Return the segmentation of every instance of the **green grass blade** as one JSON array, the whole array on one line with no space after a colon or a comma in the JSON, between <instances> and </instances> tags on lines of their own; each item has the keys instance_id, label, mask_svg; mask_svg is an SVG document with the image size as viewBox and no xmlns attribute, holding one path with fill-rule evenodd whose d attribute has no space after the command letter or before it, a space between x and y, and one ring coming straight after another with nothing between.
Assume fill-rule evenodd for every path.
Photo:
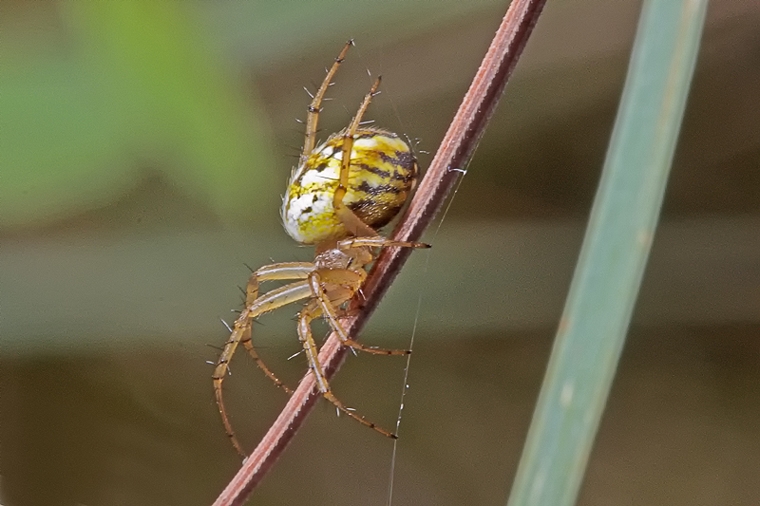
<instances>
[{"instance_id":1,"label":"green grass blade","mask_svg":"<svg viewBox=\"0 0 760 506\"><path fill-rule=\"evenodd\" d=\"M624 91L588 227L533 419L508 505L571 505L575 503L589 455L620 355L654 234L697 54L708 0L649 0L644 3Z\"/></svg>"}]
</instances>

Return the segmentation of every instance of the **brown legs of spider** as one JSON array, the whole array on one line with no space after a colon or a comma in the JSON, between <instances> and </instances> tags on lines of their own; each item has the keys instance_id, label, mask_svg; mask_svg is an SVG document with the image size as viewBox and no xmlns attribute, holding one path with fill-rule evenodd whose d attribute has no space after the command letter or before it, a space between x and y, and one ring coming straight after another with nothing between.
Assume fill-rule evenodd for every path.
<instances>
[{"instance_id":1,"label":"brown legs of spider","mask_svg":"<svg viewBox=\"0 0 760 506\"><path fill-rule=\"evenodd\" d=\"M241 342L260 369L277 385L289 393L293 392L281 382L259 357L251 341L252 320L260 315L301 299L309 297L311 293L307 280L301 281L287 285L258 296L258 288L261 281L274 280L305 279L314 268L313 264L300 262L274 264L260 268L251 275L246 291L246 306L235 321L230 335L218 360L212 376L216 401L225 430L233 445L241 456L246 455L234 434L231 424L227 415L223 399L223 382L229 371L229 363L238 346Z\"/></svg>"},{"instance_id":2,"label":"brown legs of spider","mask_svg":"<svg viewBox=\"0 0 760 506\"><path fill-rule=\"evenodd\" d=\"M320 292L320 297L310 302L300 313L298 329L299 338L305 350L310 369L315 378L317 387L325 398L339 410L351 418L389 438L397 439L396 435L376 425L347 407L333 394L318 358L318 350L311 331L310 324L312 320L322 314L319 304L324 294ZM409 350L384 350L390 354L408 354ZM343 332L342 327L339 333Z\"/></svg>"},{"instance_id":3,"label":"brown legs of spider","mask_svg":"<svg viewBox=\"0 0 760 506\"><path fill-rule=\"evenodd\" d=\"M320 87L313 96L307 112L305 140L302 152L301 159L303 161L307 158L314 148L316 143L316 138L318 131L318 120L322 102L332 80L340 65L343 61L349 49L353 44L353 40L349 40L344 46L339 55L335 59L333 64L328 71Z\"/></svg>"},{"instance_id":4,"label":"brown legs of spider","mask_svg":"<svg viewBox=\"0 0 760 506\"><path fill-rule=\"evenodd\" d=\"M306 354L309 366L315 377L318 388L325 398L348 416L388 437L395 438L393 434L375 425L345 406L332 393L318 358L318 349L311 334L310 323L315 318L325 316L333 330L338 333L344 345L369 353L379 355L408 355L410 350L395 350L364 346L348 337L340 324L338 307L353 297L364 282L364 273L347 269L318 269L314 263L302 262L288 262L264 266L251 275L246 292L246 306L232 326L231 333L218 360L212 377L215 397L225 430L232 444L241 456L247 456L234 432L225 407L223 396L223 382L229 371L229 363L239 344L243 345L261 370L278 386L291 393L290 389L284 385L259 357L251 340L253 318L302 299L312 299L300 313L298 332ZM265 280L300 280L275 289L259 296L259 284ZM349 242L344 248L366 247L364 242L369 241L374 246L382 246L382 240L393 243L381 237L358 240L359 247Z\"/></svg>"}]
</instances>

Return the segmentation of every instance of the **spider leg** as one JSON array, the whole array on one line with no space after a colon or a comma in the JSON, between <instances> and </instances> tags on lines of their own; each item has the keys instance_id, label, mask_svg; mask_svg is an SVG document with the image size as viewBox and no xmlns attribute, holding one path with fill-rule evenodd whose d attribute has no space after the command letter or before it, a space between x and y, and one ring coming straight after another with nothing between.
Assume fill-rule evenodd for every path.
<instances>
[{"instance_id":1,"label":"spider leg","mask_svg":"<svg viewBox=\"0 0 760 506\"><path fill-rule=\"evenodd\" d=\"M305 262L290 262L286 263L278 263L262 267L251 274L245 291L246 301L246 306L250 306L258 298L259 286L260 282L274 280L305 279L313 268L313 264ZM243 328L243 334L239 340L259 368L270 379L287 393L292 394L293 390L286 386L268 367L260 357L253 346L251 336L252 330L250 322Z\"/></svg>"},{"instance_id":2,"label":"spider leg","mask_svg":"<svg viewBox=\"0 0 760 506\"><path fill-rule=\"evenodd\" d=\"M343 251L361 247L377 247L381 248L390 247L396 247L417 248L426 249L431 247L430 245L418 242L398 241L380 236L376 236L372 237L354 237L341 240L337 243L337 248Z\"/></svg>"},{"instance_id":3,"label":"spider leg","mask_svg":"<svg viewBox=\"0 0 760 506\"><path fill-rule=\"evenodd\" d=\"M293 390L283 383L269 368L260 357L252 344L251 333L252 331L250 321L244 327L240 342L254 361L259 369L278 387L284 390L289 395L293 394Z\"/></svg>"},{"instance_id":4,"label":"spider leg","mask_svg":"<svg viewBox=\"0 0 760 506\"><path fill-rule=\"evenodd\" d=\"M412 351L399 349L388 349L364 345L351 338L340 323L337 307L351 299L356 292L360 284L353 286L341 286L328 291L325 287L325 282L332 284L335 283L330 278L334 274L340 273L344 274L342 270L333 269L326 272L313 273L309 280L310 286L322 313L328 321L331 327L336 333L344 346L357 350L377 355L408 355ZM345 273L354 273L346 269Z\"/></svg>"},{"instance_id":5,"label":"spider leg","mask_svg":"<svg viewBox=\"0 0 760 506\"><path fill-rule=\"evenodd\" d=\"M335 74L338 68L343 61L350 47L354 45L353 40L348 40L331 67L327 72L326 76L318 90L313 96L307 112L305 141L300 159L302 164L306 160L314 148L316 143L317 127L319 114L321 110L321 104Z\"/></svg>"},{"instance_id":6,"label":"spider leg","mask_svg":"<svg viewBox=\"0 0 760 506\"><path fill-rule=\"evenodd\" d=\"M319 305L316 300L312 300L301 312L299 317L298 330L299 338L304 348L311 372L314 376L317 387L324 397L329 401L339 410L351 418L389 438L397 439L396 435L376 425L347 407L333 394L318 357L318 349L313 337L310 326L311 321L315 318L321 315L321 310Z\"/></svg>"},{"instance_id":7,"label":"spider leg","mask_svg":"<svg viewBox=\"0 0 760 506\"><path fill-rule=\"evenodd\" d=\"M352 235L369 237L378 236L377 232L364 222L342 202L347 190L355 134L361 122L362 117L366 111L373 97L377 94L381 80L379 76L374 82L370 90L365 96L356 114L347 128L343 131L341 167L338 184L333 197L333 206L337 215Z\"/></svg>"},{"instance_id":8,"label":"spider leg","mask_svg":"<svg viewBox=\"0 0 760 506\"><path fill-rule=\"evenodd\" d=\"M270 291L247 304L234 323L230 337L225 344L224 348L217 362L212 377L215 397L225 430L232 444L241 456L246 456L234 433L224 405L222 384L229 370L229 363L238 345L247 341L250 346L249 352L253 352L252 356L262 370L276 383L282 384L259 358L250 342L251 322L256 317L288 304L312 296L308 281L302 280ZM296 279L308 276L308 269L313 269L313 264L300 264L304 271L299 271L294 262L292 264L276 264L259 269L252 277L257 276L253 283L249 282L249 296L257 292L258 281L274 279ZM291 276L285 276L286 272L290 272ZM301 273L298 277L294 275Z\"/></svg>"}]
</instances>

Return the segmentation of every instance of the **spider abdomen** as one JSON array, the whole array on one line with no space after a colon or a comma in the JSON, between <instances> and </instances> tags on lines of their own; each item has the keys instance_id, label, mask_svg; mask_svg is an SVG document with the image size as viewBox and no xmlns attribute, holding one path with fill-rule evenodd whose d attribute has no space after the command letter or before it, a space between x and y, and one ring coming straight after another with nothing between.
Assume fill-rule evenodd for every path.
<instances>
[{"instance_id":1,"label":"spider abdomen","mask_svg":"<svg viewBox=\"0 0 760 506\"><path fill-rule=\"evenodd\" d=\"M396 134L375 128L362 128L357 130L354 136L346 193L342 201L363 222L373 229L381 228L394 218L415 186L417 175L417 162L409 145ZM314 244L327 240L340 239L350 235L344 224L336 214L333 204L334 195L339 183L344 132L338 132L314 149L292 174L284 200L281 214L285 230L297 241L304 244Z\"/></svg>"}]
</instances>

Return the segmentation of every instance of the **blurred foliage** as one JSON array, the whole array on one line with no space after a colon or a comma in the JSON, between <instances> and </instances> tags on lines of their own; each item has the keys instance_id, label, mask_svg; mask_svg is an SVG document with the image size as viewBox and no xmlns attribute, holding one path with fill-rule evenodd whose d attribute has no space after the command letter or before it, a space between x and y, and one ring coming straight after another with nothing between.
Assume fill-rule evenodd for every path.
<instances>
[{"instance_id":1,"label":"blurred foliage","mask_svg":"<svg viewBox=\"0 0 760 506\"><path fill-rule=\"evenodd\" d=\"M236 83L231 70L221 65L215 56L211 35L205 29L192 9L180 2L123 2L67 2L26 6L23 12L6 11L2 21L5 41L0 44L4 66L0 83L0 130L2 134L0 202L0 227L57 221L88 208L104 206L137 183L144 173L154 171L217 211L220 216L239 216L252 210L245 195L270 181L271 161L267 128L263 125L258 106L252 98L246 99L240 83ZM20 17L30 17L29 24L46 23L44 10L56 7L56 30L23 30L9 28Z\"/></svg>"},{"instance_id":2,"label":"blurred foliage","mask_svg":"<svg viewBox=\"0 0 760 506\"><path fill-rule=\"evenodd\" d=\"M701 41L708 0L646 0L643 5L625 84L599 185L576 268L555 339L547 370L509 500L508 506L548 505L573 506L577 498L623 348L656 231Z\"/></svg>"}]
</instances>

